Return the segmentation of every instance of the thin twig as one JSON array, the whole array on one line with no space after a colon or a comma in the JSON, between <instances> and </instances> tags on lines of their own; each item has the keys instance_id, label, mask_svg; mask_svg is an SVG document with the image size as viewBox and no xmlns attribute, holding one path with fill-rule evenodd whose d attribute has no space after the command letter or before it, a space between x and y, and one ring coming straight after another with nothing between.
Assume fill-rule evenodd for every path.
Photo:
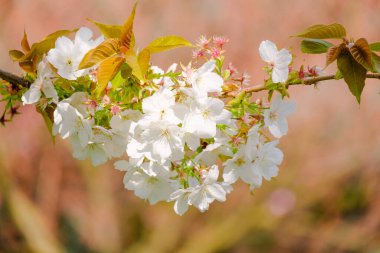
<instances>
[{"instance_id":1,"label":"thin twig","mask_svg":"<svg viewBox=\"0 0 380 253\"><path fill-rule=\"evenodd\" d=\"M315 84L321 81L331 80L335 80L335 75L327 75L325 76L313 77L301 79L298 81L287 84L289 85L310 85ZM267 88L264 83L259 85L251 86L240 90L238 91L233 91L228 93L229 96L235 96L239 93L245 91L243 92L249 93L262 91L267 89ZM367 73L366 78L380 79L380 74L378 73Z\"/></svg>"}]
</instances>

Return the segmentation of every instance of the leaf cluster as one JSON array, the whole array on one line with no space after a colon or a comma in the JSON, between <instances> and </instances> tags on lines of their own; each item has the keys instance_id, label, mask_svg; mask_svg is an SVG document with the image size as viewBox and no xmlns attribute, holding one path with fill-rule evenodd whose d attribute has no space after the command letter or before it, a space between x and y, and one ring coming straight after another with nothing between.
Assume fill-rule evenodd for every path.
<instances>
[{"instance_id":1,"label":"leaf cluster","mask_svg":"<svg viewBox=\"0 0 380 253\"><path fill-rule=\"evenodd\" d=\"M136 3L131 13L124 25L114 25L104 24L91 20L99 29L106 38L106 40L97 47L89 51L85 56L79 66L79 69L83 69L95 66L98 66L97 75L98 83L96 89L96 94L99 95L106 89L108 82L113 80L124 67L123 66L127 65L131 71L123 74L123 78L127 78L133 76L142 83L146 81L148 72L150 65L150 60L152 54L161 52L175 48L185 46L192 46L192 44L183 38L178 36L167 36L158 38L153 41L146 47L140 51L135 49L135 38L133 30L133 26L136 8L137 4Z\"/></svg>"},{"instance_id":2,"label":"leaf cluster","mask_svg":"<svg viewBox=\"0 0 380 253\"><path fill-rule=\"evenodd\" d=\"M360 38L356 40L350 39L348 41L345 28L340 24L334 23L336 24L324 25L318 25L312 26L293 36L304 38L301 42L301 52L309 54L319 54L326 53L326 67L336 61L338 69L337 78L343 78L347 84L349 89L359 103L363 89L364 89L367 72L378 73L380 72L380 57L375 53L380 51L380 42L372 43L371 44L364 38ZM324 39L336 39L341 40L336 45Z\"/></svg>"}]
</instances>

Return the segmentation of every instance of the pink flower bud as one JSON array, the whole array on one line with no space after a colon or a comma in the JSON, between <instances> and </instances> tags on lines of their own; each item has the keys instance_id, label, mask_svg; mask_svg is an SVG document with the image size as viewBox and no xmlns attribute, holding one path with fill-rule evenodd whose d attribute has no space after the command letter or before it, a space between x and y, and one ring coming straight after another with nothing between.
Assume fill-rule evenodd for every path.
<instances>
[{"instance_id":1,"label":"pink flower bud","mask_svg":"<svg viewBox=\"0 0 380 253\"><path fill-rule=\"evenodd\" d=\"M119 106L115 105L114 105L112 106L111 107L111 112L114 116L115 115L121 112L121 108Z\"/></svg>"}]
</instances>

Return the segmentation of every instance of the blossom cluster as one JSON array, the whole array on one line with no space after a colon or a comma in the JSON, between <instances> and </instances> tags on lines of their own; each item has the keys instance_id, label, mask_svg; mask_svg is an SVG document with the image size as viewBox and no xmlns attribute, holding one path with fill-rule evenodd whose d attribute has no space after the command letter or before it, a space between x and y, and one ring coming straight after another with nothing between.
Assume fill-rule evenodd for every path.
<instances>
[{"instance_id":1,"label":"blossom cluster","mask_svg":"<svg viewBox=\"0 0 380 253\"><path fill-rule=\"evenodd\" d=\"M38 63L36 78L30 88L26 90L22 97L23 104L33 104L43 108L54 108L52 134L71 141L74 157L81 160L90 159L94 165L100 165L111 159L118 159L113 163L116 169L125 172L124 181L125 188L133 191L136 195L152 204L162 201L174 202L174 209L177 214L183 215L191 205L203 212L207 210L213 201L226 201L226 195L232 191L232 184L241 179L252 190L262 185L263 180L269 180L278 174L278 167L283 159L283 153L278 147L278 139L287 133L288 128L286 117L295 110L295 104L284 99L283 94L275 94L268 104L260 99L252 103L252 97L241 89L246 84L247 76L239 74L231 64L227 68L223 68L224 58L224 46L229 40L223 37L201 38L194 53L195 61L205 60L200 66L194 67L195 62L186 65L172 64L166 72L157 66L150 66L144 83L131 75L123 77L122 70L109 82L107 87L101 95L94 95L92 87L98 83L96 74L98 65L85 69L79 69L80 63L85 55L105 40L102 36L94 40L92 31L87 28L81 28L76 33L74 41L64 35L55 40L55 45ZM274 43L267 41L262 41L259 50L261 58L268 63L268 73L273 83L281 84L286 82L289 76L289 67L293 56L285 49L278 50ZM228 96L230 91L234 91L235 97Z\"/></svg>"}]
</instances>

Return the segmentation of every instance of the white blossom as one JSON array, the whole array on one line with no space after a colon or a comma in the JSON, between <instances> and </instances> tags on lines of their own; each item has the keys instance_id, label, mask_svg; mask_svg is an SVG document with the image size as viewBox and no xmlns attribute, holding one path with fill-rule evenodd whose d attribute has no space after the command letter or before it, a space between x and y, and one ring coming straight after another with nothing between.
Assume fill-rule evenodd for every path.
<instances>
[{"instance_id":1,"label":"white blossom","mask_svg":"<svg viewBox=\"0 0 380 253\"><path fill-rule=\"evenodd\" d=\"M270 108L264 111L264 118L265 124L268 128L271 133L274 137L279 138L288 133L288 124L286 118L287 116L295 111L296 107L295 102L291 101L284 101L280 95L277 95L271 102Z\"/></svg>"},{"instance_id":2,"label":"white blossom","mask_svg":"<svg viewBox=\"0 0 380 253\"><path fill-rule=\"evenodd\" d=\"M288 50L282 49L278 51L276 45L270 41L266 40L261 42L259 49L260 55L263 61L267 62L272 68L272 81L275 83L281 82L283 83L287 81L289 73L289 65L292 60L292 56Z\"/></svg>"},{"instance_id":3,"label":"white blossom","mask_svg":"<svg viewBox=\"0 0 380 253\"><path fill-rule=\"evenodd\" d=\"M180 159L183 157L183 149L184 143L183 141L181 128L176 125L170 123L162 120L163 121L156 121L147 126L144 126L144 129L141 134L141 143L144 143L144 148L141 150L148 153L151 158L155 160L162 161L168 159L172 161Z\"/></svg>"},{"instance_id":4,"label":"white blossom","mask_svg":"<svg viewBox=\"0 0 380 253\"><path fill-rule=\"evenodd\" d=\"M183 125L185 131L196 135L201 138L212 138L217 134L217 130L216 125L219 123L223 123L223 121L228 119L231 115L228 111L224 109L224 102L219 99L209 97L206 99L202 100L197 103L193 103L190 108L190 113L186 115Z\"/></svg>"},{"instance_id":5,"label":"white blossom","mask_svg":"<svg viewBox=\"0 0 380 253\"><path fill-rule=\"evenodd\" d=\"M278 144L278 140L272 141L258 146L257 152L253 162L255 168L262 177L269 181L272 177L276 177L278 174L278 167L282 162L283 158L283 154L281 150L276 147Z\"/></svg>"},{"instance_id":6,"label":"white blossom","mask_svg":"<svg viewBox=\"0 0 380 253\"><path fill-rule=\"evenodd\" d=\"M86 53L90 50L94 48L101 43L105 39L102 37L97 38L99 39L93 40L91 39L93 34L91 30L85 27L81 27L77 32L74 41L64 36L58 38L55 43L55 48L51 49L48 53L47 58L50 63L56 68L59 75L64 78L70 80L75 80L82 75L86 74L86 70L78 70L79 65L83 58Z\"/></svg>"},{"instance_id":7,"label":"white blossom","mask_svg":"<svg viewBox=\"0 0 380 253\"><path fill-rule=\"evenodd\" d=\"M198 208L202 212L208 210L210 204L215 200L222 202L226 201L226 196L232 189L230 185L224 184L218 182L219 170L217 165L213 165L209 170L202 184L195 186L191 192L188 197L188 203Z\"/></svg>"},{"instance_id":8,"label":"white blossom","mask_svg":"<svg viewBox=\"0 0 380 253\"><path fill-rule=\"evenodd\" d=\"M254 151L258 152L250 148L248 149L245 145L241 145L235 155L224 163L224 170L223 177L226 182L231 184L236 182L240 178L246 183L252 185L261 185L262 178L258 171L254 167L252 161L255 155L250 152Z\"/></svg>"},{"instance_id":9,"label":"white blossom","mask_svg":"<svg viewBox=\"0 0 380 253\"><path fill-rule=\"evenodd\" d=\"M212 71L215 69L215 62L216 61L212 60L208 62L207 62L202 66L200 68L193 72L190 78L190 82L193 88L197 90L200 93L204 93L213 92L220 93L222 90L223 83L224 83L222 78L217 74Z\"/></svg>"},{"instance_id":10,"label":"white blossom","mask_svg":"<svg viewBox=\"0 0 380 253\"><path fill-rule=\"evenodd\" d=\"M141 170L136 170L130 177L124 176L124 182L125 188L129 190L133 190L137 196L148 201L151 205L155 204L160 201L164 201L168 200L170 196L175 190L175 186L172 181L168 178L164 176L160 175L155 176L151 176L147 174Z\"/></svg>"},{"instance_id":11,"label":"white blossom","mask_svg":"<svg viewBox=\"0 0 380 253\"><path fill-rule=\"evenodd\" d=\"M160 120L165 120L171 123L176 124L180 124L180 119L176 116L175 109L175 94L171 90L166 88L162 88L151 96L144 99L142 103L142 108L144 115L143 121L153 122Z\"/></svg>"},{"instance_id":12,"label":"white blossom","mask_svg":"<svg viewBox=\"0 0 380 253\"><path fill-rule=\"evenodd\" d=\"M35 81L31 85L29 89L23 94L22 98L23 104L34 104L39 101L41 97L42 92L46 98L51 98L53 102L58 103L58 96L53 84L52 80L55 76L53 72L50 67L49 62L48 64L45 57L37 66L37 77Z\"/></svg>"}]
</instances>

